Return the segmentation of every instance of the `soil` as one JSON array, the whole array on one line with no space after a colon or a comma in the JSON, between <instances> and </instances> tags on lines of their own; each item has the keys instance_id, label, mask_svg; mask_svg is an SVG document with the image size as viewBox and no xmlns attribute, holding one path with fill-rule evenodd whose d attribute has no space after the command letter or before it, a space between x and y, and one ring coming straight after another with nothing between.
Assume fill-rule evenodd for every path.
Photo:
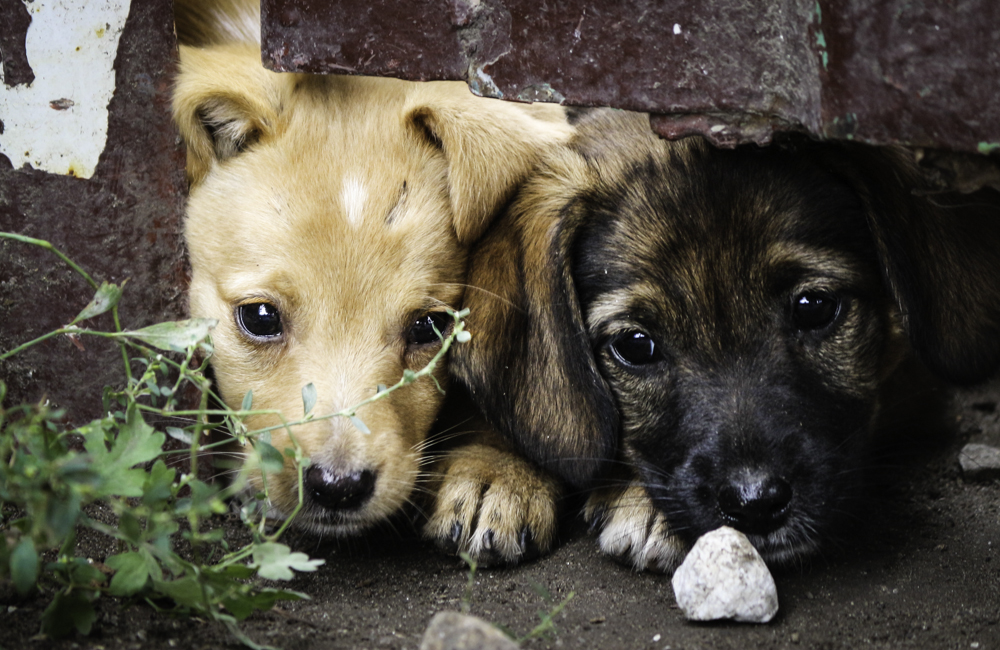
<instances>
[{"instance_id":1,"label":"soil","mask_svg":"<svg viewBox=\"0 0 1000 650\"><path fill-rule=\"evenodd\" d=\"M953 436L943 444L895 467L891 480L872 494L871 507L847 542L813 562L775 571L781 610L769 625L689 623L676 607L669 577L650 573L637 573L599 554L594 538L579 520L569 518L562 543L551 555L515 568L477 571L471 597L471 613L523 635L539 624L538 610L549 611L572 592L574 596L555 618L556 630L550 636L525 641L525 648L638 648L684 650L707 648L911 648L1000 650L1000 482L965 481L957 464L958 450L968 441L1000 446L1000 381L983 388L958 392L953 399ZM441 555L408 532L397 532L347 545L290 537L294 546L328 562L315 573L299 575L288 587L311 594L310 601L282 603L280 608L251 617L241 627L254 641L291 650L349 648L417 649L430 618L438 611L461 609L468 579L467 567L457 559ZM177 620L159 615L146 605L125 606L107 597L99 602L100 619L90 637L54 642L37 636L39 616L48 602L41 598L20 599L0 588L0 646L6 650L29 648L143 649L240 647L221 626L201 620ZM113 552L92 539L80 551L95 559ZM549 602L538 591L548 591Z\"/></svg>"}]
</instances>

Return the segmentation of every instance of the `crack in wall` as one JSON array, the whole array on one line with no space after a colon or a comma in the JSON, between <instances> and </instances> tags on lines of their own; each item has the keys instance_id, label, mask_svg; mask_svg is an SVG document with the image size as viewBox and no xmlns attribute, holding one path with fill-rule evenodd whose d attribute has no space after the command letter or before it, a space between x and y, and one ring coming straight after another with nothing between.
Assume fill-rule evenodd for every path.
<instances>
[{"instance_id":1,"label":"crack in wall","mask_svg":"<svg viewBox=\"0 0 1000 650\"><path fill-rule=\"evenodd\" d=\"M468 61L464 77L473 93L484 97L504 98L504 94L499 88L486 69L511 52L511 16L509 11L498 3L494 4L483 0L456 0L453 6L453 22L457 28L457 34L462 56Z\"/></svg>"}]
</instances>

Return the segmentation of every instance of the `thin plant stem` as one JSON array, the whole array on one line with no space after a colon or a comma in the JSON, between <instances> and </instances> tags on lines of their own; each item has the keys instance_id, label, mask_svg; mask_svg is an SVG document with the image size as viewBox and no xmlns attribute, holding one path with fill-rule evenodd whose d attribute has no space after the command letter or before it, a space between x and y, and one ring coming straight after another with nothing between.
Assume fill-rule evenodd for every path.
<instances>
[{"instance_id":1,"label":"thin plant stem","mask_svg":"<svg viewBox=\"0 0 1000 650\"><path fill-rule=\"evenodd\" d=\"M0 238L10 239L37 246L48 250L56 255L75 271L85 279L95 291L99 286L90 275L48 241L42 240L8 232L0 232Z\"/></svg>"},{"instance_id":2,"label":"thin plant stem","mask_svg":"<svg viewBox=\"0 0 1000 650\"><path fill-rule=\"evenodd\" d=\"M438 363L448 352L452 344L466 328L463 319L468 313L468 309L457 312L451 312L455 322L452 333L447 337L441 337L442 347L426 365L419 371L407 373L395 384L356 404L333 414L334 416L353 417L358 409L362 407L385 398L392 392L412 383L424 376L431 375L435 370Z\"/></svg>"},{"instance_id":3,"label":"thin plant stem","mask_svg":"<svg viewBox=\"0 0 1000 650\"><path fill-rule=\"evenodd\" d=\"M77 273L85 279L92 289L97 290L100 285L83 269L61 251L47 241L8 232L0 232L0 238L10 239L40 247L53 253ZM9 352L0 356L0 361L30 346L63 332L56 332L42 336ZM126 347L123 343L118 343L123 357L126 376L129 381L133 379ZM112 309L112 313L116 331L122 333L117 304Z\"/></svg>"},{"instance_id":4,"label":"thin plant stem","mask_svg":"<svg viewBox=\"0 0 1000 650\"><path fill-rule=\"evenodd\" d=\"M0 360L4 360L15 355L24 350L43 341L61 334L68 333L74 329L62 328L64 329L55 330L47 333L20 345L7 352L0 354Z\"/></svg>"},{"instance_id":5,"label":"thin plant stem","mask_svg":"<svg viewBox=\"0 0 1000 650\"><path fill-rule=\"evenodd\" d=\"M131 383L133 379L130 360L128 355L125 341L120 341L119 346L122 354L124 367L126 374L127 381ZM123 332L120 322L119 314L117 304L112 309L112 314L116 332L120 334Z\"/></svg>"}]
</instances>

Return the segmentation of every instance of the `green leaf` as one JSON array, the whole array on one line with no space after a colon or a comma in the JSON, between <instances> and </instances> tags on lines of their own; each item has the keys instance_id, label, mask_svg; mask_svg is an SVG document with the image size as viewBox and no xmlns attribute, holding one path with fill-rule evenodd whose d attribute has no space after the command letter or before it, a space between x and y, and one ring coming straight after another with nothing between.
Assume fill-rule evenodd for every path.
<instances>
[{"instance_id":1,"label":"green leaf","mask_svg":"<svg viewBox=\"0 0 1000 650\"><path fill-rule=\"evenodd\" d=\"M214 319L188 319L188 320L164 322L136 330L127 331L115 334L116 337L137 339L159 349L180 352L185 352L188 348L196 346L207 338L211 330L217 325L218 321Z\"/></svg>"},{"instance_id":2,"label":"green leaf","mask_svg":"<svg viewBox=\"0 0 1000 650\"><path fill-rule=\"evenodd\" d=\"M292 553L287 545L269 542L256 545L253 552L253 565L257 568L259 576L267 579L278 580L291 580L294 576L293 570L307 572L315 571L319 566L326 562L321 559L310 559L305 553L297 552Z\"/></svg>"},{"instance_id":3,"label":"green leaf","mask_svg":"<svg viewBox=\"0 0 1000 650\"><path fill-rule=\"evenodd\" d=\"M104 281L99 288L91 301L70 324L71 325L104 313L115 307L118 303L122 295L122 287Z\"/></svg>"},{"instance_id":4,"label":"green leaf","mask_svg":"<svg viewBox=\"0 0 1000 650\"><path fill-rule=\"evenodd\" d=\"M309 600L310 596L305 593L289 590L265 588L250 596L256 609L264 610L269 609L278 601L283 600L289 601L304 600Z\"/></svg>"},{"instance_id":5,"label":"green leaf","mask_svg":"<svg viewBox=\"0 0 1000 650\"><path fill-rule=\"evenodd\" d=\"M190 445L193 439L191 434L177 427L166 427L165 430L169 436L186 444Z\"/></svg>"},{"instance_id":6,"label":"green leaf","mask_svg":"<svg viewBox=\"0 0 1000 650\"><path fill-rule=\"evenodd\" d=\"M253 390L248 390L243 399L240 411L249 411L252 409L253 399Z\"/></svg>"},{"instance_id":7,"label":"green leaf","mask_svg":"<svg viewBox=\"0 0 1000 650\"><path fill-rule=\"evenodd\" d=\"M455 340L460 343L465 343L471 340L472 336L470 332L464 330L457 333L455 337Z\"/></svg>"},{"instance_id":8,"label":"green leaf","mask_svg":"<svg viewBox=\"0 0 1000 650\"><path fill-rule=\"evenodd\" d=\"M75 586L88 586L94 583L100 584L106 582L106 575L84 558L80 557L73 557L66 565L68 569L69 578Z\"/></svg>"},{"instance_id":9,"label":"green leaf","mask_svg":"<svg viewBox=\"0 0 1000 650\"><path fill-rule=\"evenodd\" d=\"M317 399L317 392L313 383L309 383L302 388L302 395L304 410L304 415L309 415L316 403Z\"/></svg>"},{"instance_id":10,"label":"green leaf","mask_svg":"<svg viewBox=\"0 0 1000 650\"><path fill-rule=\"evenodd\" d=\"M223 568L217 572L221 575L238 580L246 580L252 578L256 571L251 567L241 564L233 564Z\"/></svg>"},{"instance_id":11,"label":"green leaf","mask_svg":"<svg viewBox=\"0 0 1000 650\"><path fill-rule=\"evenodd\" d=\"M281 453L272 445L260 439L256 441L255 447L260 457L261 466L262 470L268 473L278 473L284 468L284 459Z\"/></svg>"},{"instance_id":12,"label":"green leaf","mask_svg":"<svg viewBox=\"0 0 1000 650\"><path fill-rule=\"evenodd\" d=\"M204 604L202 589L198 582L195 578L188 576L172 581L166 581L154 580L153 584L156 591L174 600L178 605L199 610L204 609Z\"/></svg>"},{"instance_id":13,"label":"green leaf","mask_svg":"<svg viewBox=\"0 0 1000 650\"><path fill-rule=\"evenodd\" d=\"M417 380L417 373L410 369L404 369L402 378L405 386Z\"/></svg>"},{"instance_id":14,"label":"green leaf","mask_svg":"<svg viewBox=\"0 0 1000 650\"><path fill-rule=\"evenodd\" d=\"M94 594L88 590L74 589L68 593L64 592L58 593L42 615L42 632L53 638L61 638L70 634L74 628L81 635L88 635L97 617L92 602Z\"/></svg>"},{"instance_id":15,"label":"green leaf","mask_svg":"<svg viewBox=\"0 0 1000 650\"><path fill-rule=\"evenodd\" d=\"M360 418L355 415L350 415L349 418L356 428L360 431L365 434L369 434L372 432L370 430Z\"/></svg>"},{"instance_id":16,"label":"green leaf","mask_svg":"<svg viewBox=\"0 0 1000 650\"><path fill-rule=\"evenodd\" d=\"M120 515L118 529L127 541L138 546L142 541L143 533L141 523L135 515L130 510L126 510Z\"/></svg>"},{"instance_id":17,"label":"green leaf","mask_svg":"<svg viewBox=\"0 0 1000 650\"><path fill-rule=\"evenodd\" d=\"M160 565L160 563L150 550L143 548L139 552L144 559L148 575L152 577L153 580L163 580L163 570ZM170 531L170 535L177 529L174 526L174 530Z\"/></svg>"},{"instance_id":18,"label":"green leaf","mask_svg":"<svg viewBox=\"0 0 1000 650\"><path fill-rule=\"evenodd\" d=\"M244 594L231 594L222 598L222 604L233 616L236 620L241 621L250 616L255 610L254 602Z\"/></svg>"},{"instance_id":19,"label":"green leaf","mask_svg":"<svg viewBox=\"0 0 1000 650\"><path fill-rule=\"evenodd\" d=\"M150 506L164 503L171 498L173 483L176 473L176 469L167 467L162 459L158 459L149 471L143 487L143 503Z\"/></svg>"},{"instance_id":20,"label":"green leaf","mask_svg":"<svg viewBox=\"0 0 1000 650\"><path fill-rule=\"evenodd\" d=\"M58 498L55 494L48 502L45 515L45 521L51 541L57 543L70 535L78 521L81 513L81 497L78 492L74 491L62 498Z\"/></svg>"},{"instance_id":21,"label":"green leaf","mask_svg":"<svg viewBox=\"0 0 1000 650\"><path fill-rule=\"evenodd\" d=\"M267 610L273 607L276 602L282 600L292 601L309 599L308 595L299 592L266 588L260 590L256 593L248 593L231 596L223 599L223 603L228 611L230 611L237 620L244 620L256 610Z\"/></svg>"},{"instance_id":22,"label":"green leaf","mask_svg":"<svg viewBox=\"0 0 1000 650\"><path fill-rule=\"evenodd\" d=\"M105 564L115 571L108 591L115 596L130 596L140 592L145 586L149 578L149 572L146 559L143 555L137 552L128 552L108 557Z\"/></svg>"},{"instance_id":23,"label":"green leaf","mask_svg":"<svg viewBox=\"0 0 1000 650\"><path fill-rule=\"evenodd\" d=\"M117 438L113 441L110 451L106 446L103 433L93 430L87 433L84 446L94 460L94 468L105 476L106 481L101 490L101 495L116 495L132 497L142 496L147 476L145 471L130 469L136 465L153 460L159 456L166 438L164 433L156 431L145 423L140 412L134 403L127 409L125 422L119 430Z\"/></svg>"},{"instance_id":24,"label":"green leaf","mask_svg":"<svg viewBox=\"0 0 1000 650\"><path fill-rule=\"evenodd\" d=\"M223 514L228 512L228 508L220 497L220 488L218 485L210 484L200 480L194 480L188 483L191 490L191 497L198 505L200 510L208 514Z\"/></svg>"},{"instance_id":25,"label":"green leaf","mask_svg":"<svg viewBox=\"0 0 1000 650\"><path fill-rule=\"evenodd\" d=\"M29 537L23 537L10 555L10 570L11 578L18 592L23 595L28 593L34 586L37 580L39 569L39 558L33 540Z\"/></svg>"}]
</instances>

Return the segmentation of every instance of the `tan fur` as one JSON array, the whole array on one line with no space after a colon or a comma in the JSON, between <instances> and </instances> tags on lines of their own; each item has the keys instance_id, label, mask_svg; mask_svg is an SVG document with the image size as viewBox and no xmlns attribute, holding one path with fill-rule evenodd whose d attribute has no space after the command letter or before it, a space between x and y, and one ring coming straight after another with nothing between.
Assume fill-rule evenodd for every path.
<instances>
[{"instance_id":1,"label":"tan fur","mask_svg":"<svg viewBox=\"0 0 1000 650\"><path fill-rule=\"evenodd\" d=\"M408 370L420 370L439 349L439 345L407 345L410 325L429 311L462 307L467 249L534 165L541 151L564 143L570 132L559 107L530 107L477 98L461 83L442 82L419 84L388 79L272 73L261 66L259 47L202 24L212 13L205 11L178 21L189 30L181 49L181 64L174 97L174 117L187 146L191 190L185 232L192 262L191 316L217 318L212 362L221 396L230 407L239 408L245 394L252 389L254 409L277 409L288 421L303 417L301 387L313 382L318 393L317 414L331 413L371 396L379 385L392 385ZM544 551L554 540L556 484L496 440L483 444L480 436L456 445L437 466L428 466L427 439L444 398L427 378L357 412L372 434L361 433L347 418L324 420L270 434L277 450L291 447L291 434L313 463L343 474L369 469L378 476L373 495L360 507L329 515L307 501L301 521L319 531L354 534L387 519L411 500L422 474L443 473L442 495L491 484L502 499L439 499L427 535L446 546L453 531L445 522L463 522L460 547L487 561L491 557L481 541L489 533L502 561L517 561L525 549L518 541L527 525ZM275 340L256 340L240 329L236 315L241 304L270 303L280 310L284 332ZM297 474L289 462L281 473L265 477L273 508L288 514L298 502ZM280 424L279 416L252 416L245 421L250 430ZM446 363L435 373L442 387L449 383ZM222 7L231 14L248 8L230 1ZM250 481L261 488L265 478L255 469Z\"/></svg>"}]
</instances>

